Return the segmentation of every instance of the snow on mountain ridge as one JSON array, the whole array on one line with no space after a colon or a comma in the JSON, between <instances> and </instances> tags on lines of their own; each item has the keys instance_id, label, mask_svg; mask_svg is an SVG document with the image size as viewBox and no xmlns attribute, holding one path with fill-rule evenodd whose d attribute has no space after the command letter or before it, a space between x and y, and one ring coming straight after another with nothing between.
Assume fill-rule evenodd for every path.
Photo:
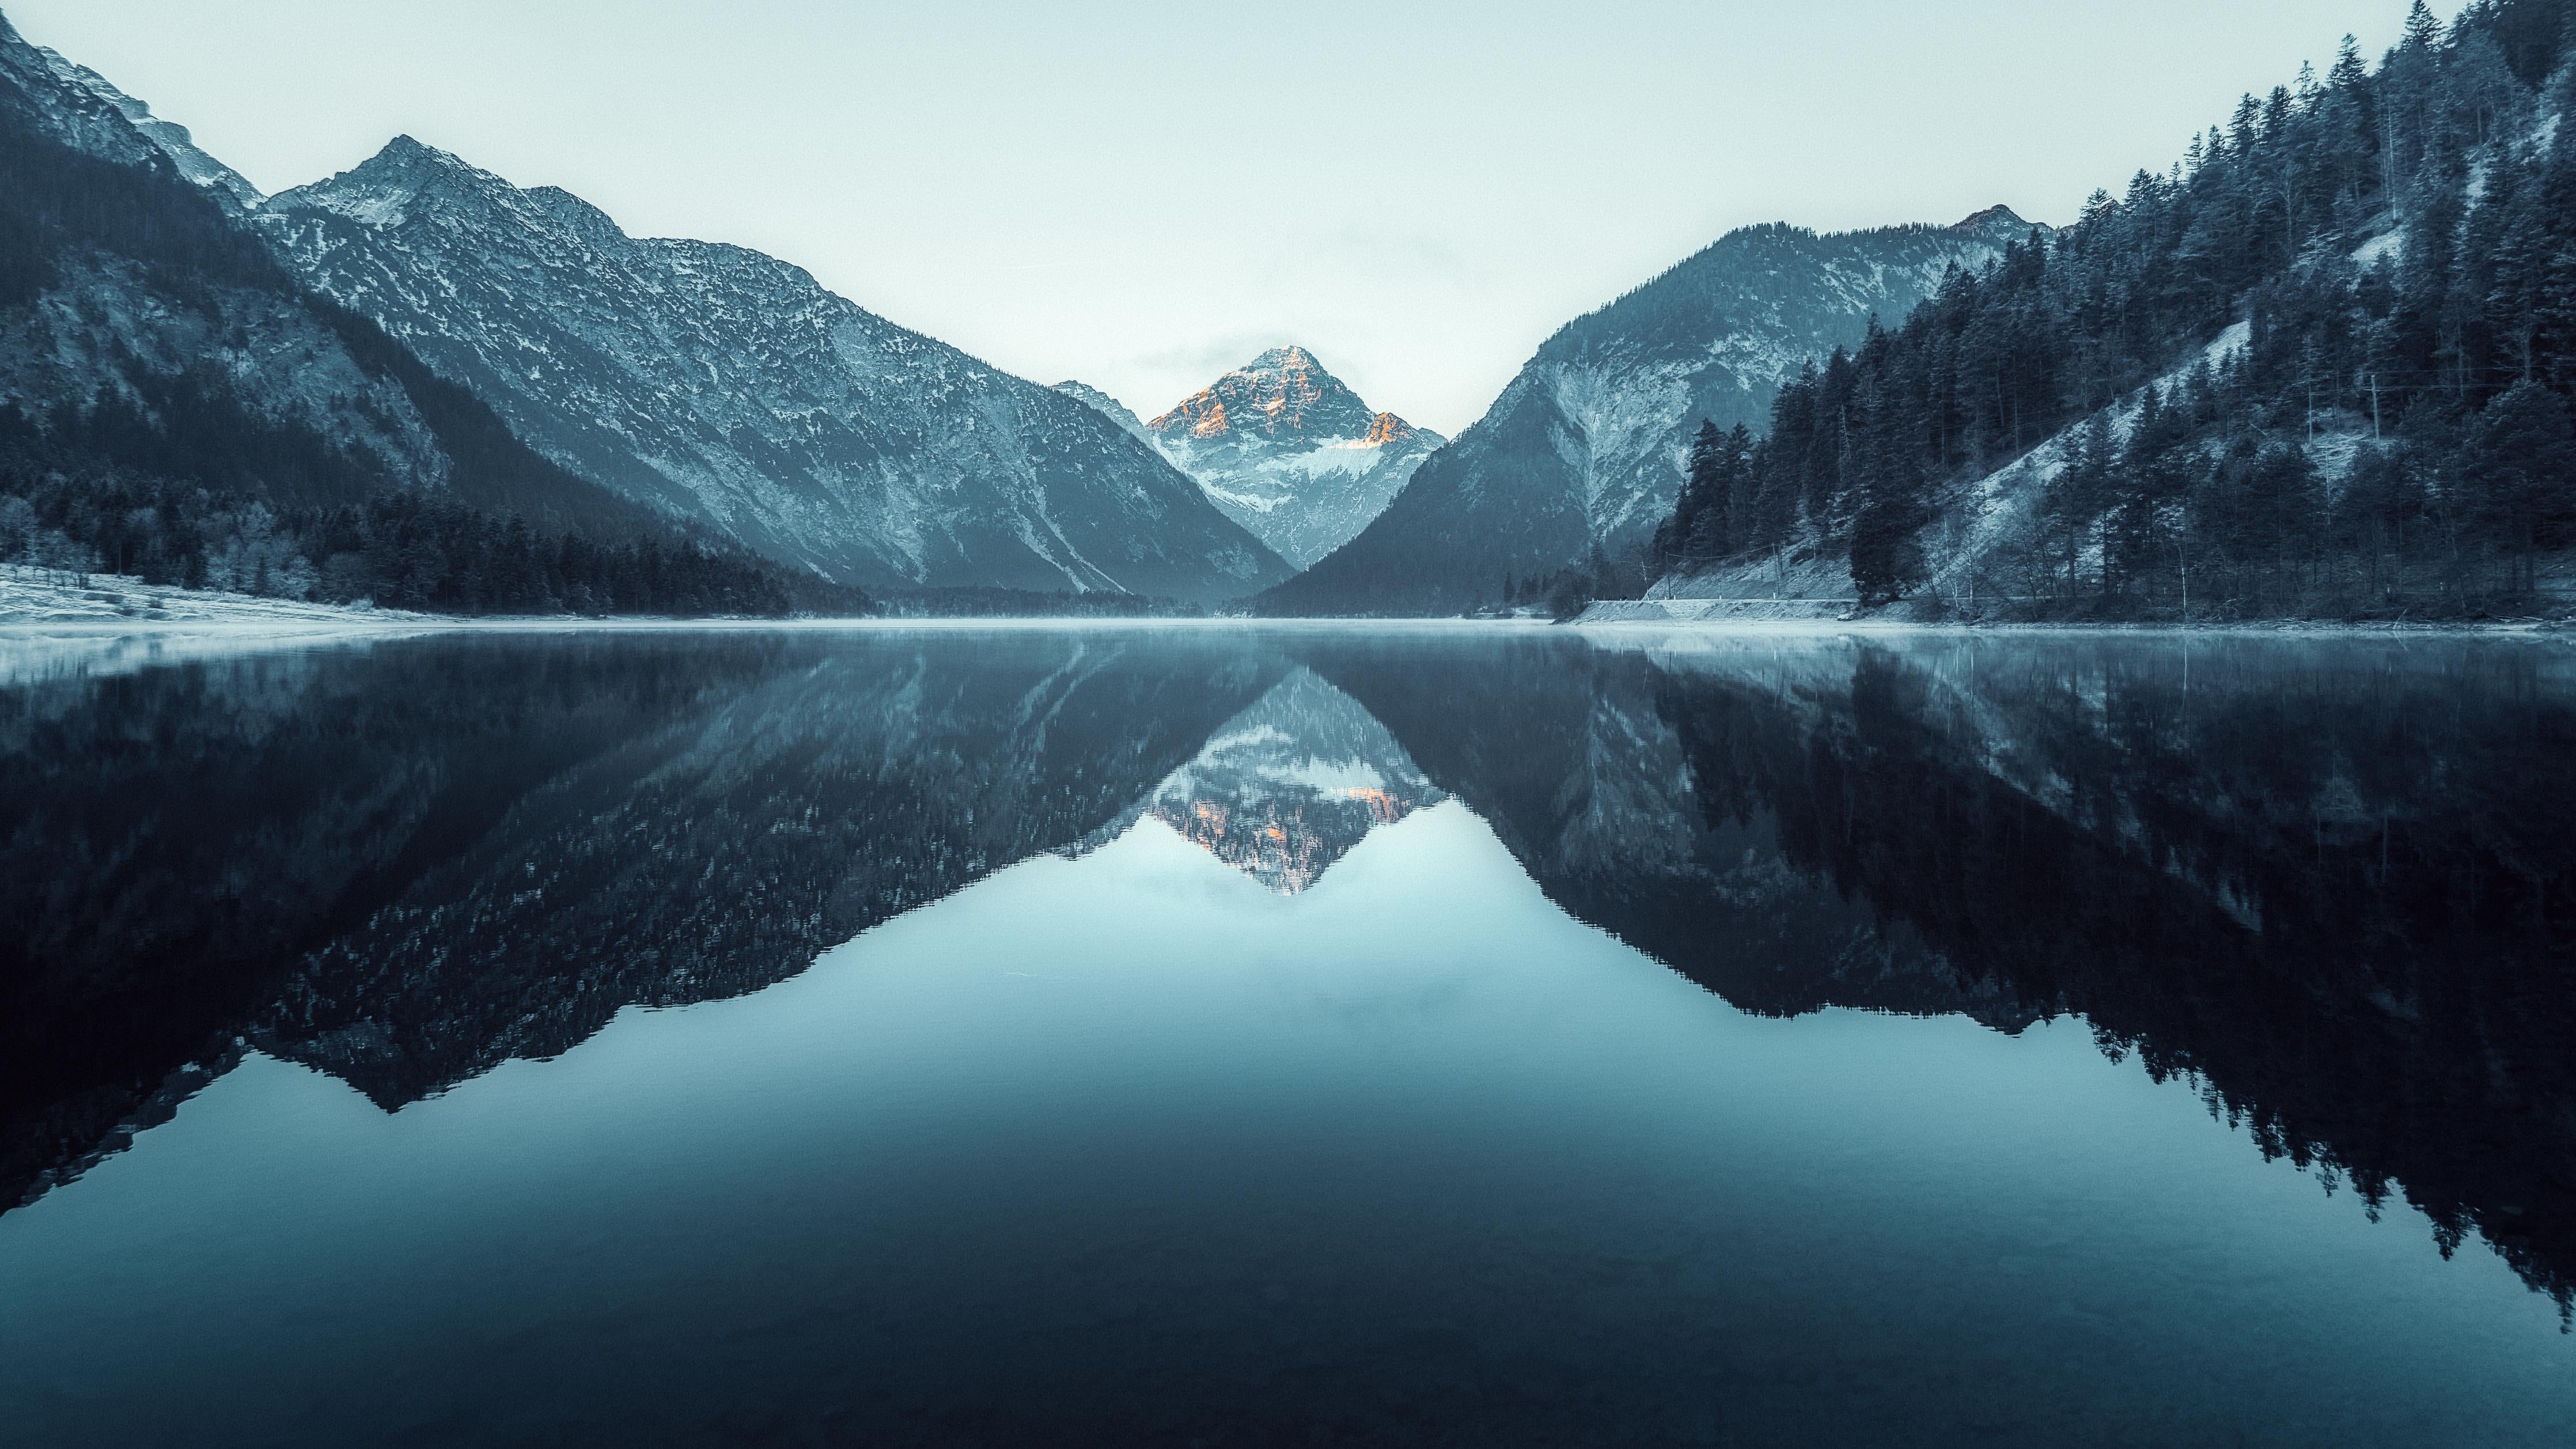
<instances>
[{"instance_id":1,"label":"snow on mountain ridge","mask_svg":"<svg viewBox=\"0 0 2576 1449\"><path fill-rule=\"evenodd\" d=\"M1293 434L1353 436L1366 431L1365 419L1375 416L1344 383L1324 369L1305 348L1292 344L1267 350L1247 364L1229 372L1201 391L1145 425L1166 439L1181 433L1211 438L1249 425L1275 440L1283 428Z\"/></svg>"},{"instance_id":2,"label":"snow on mountain ridge","mask_svg":"<svg viewBox=\"0 0 2576 1449\"><path fill-rule=\"evenodd\" d=\"M1364 528L1443 439L1389 412L1375 411L1300 345L1272 347L1141 427L1168 458L1200 484L1215 504L1295 565L1321 557Z\"/></svg>"},{"instance_id":3,"label":"snow on mountain ridge","mask_svg":"<svg viewBox=\"0 0 2576 1449\"><path fill-rule=\"evenodd\" d=\"M702 520L771 555L871 587L994 585L1049 590L1121 590L1215 601L1283 577L1287 567L1218 509L1149 445L1077 399L1012 377L832 294L801 267L749 249L698 240L631 238L603 212L560 188L522 188L406 136L351 171L274 198L256 217L274 247L310 284L403 335L432 367L490 401L525 439L574 471L662 512Z\"/></svg>"},{"instance_id":4,"label":"snow on mountain ridge","mask_svg":"<svg viewBox=\"0 0 2576 1449\"><path fill-rule=\"evenodd\" d=\"M236 214L258 205L264 199L258 189L233 170L195 146L188 128L154 116L148 104L123 92L98 73L73 62L47 47L33 46L35 53L43 58L63 81L89 92L121 115L136 131L168 157L186 180L207 190Z\"/></svg>"},{"instance_id":5,"label":"snow on mountain ridge","mask_svg":"<svg viewBox=\"0 0 2576 1449\"><path fill-rule=\"evenodd\" d=\"M66 74L67 61L29 42L0 14L0 103L7 103L44 134L77 151L106 160L131 165L173 164L162 150L145 137L119 107L90 86Z\"/></svg>"}]
</instances>

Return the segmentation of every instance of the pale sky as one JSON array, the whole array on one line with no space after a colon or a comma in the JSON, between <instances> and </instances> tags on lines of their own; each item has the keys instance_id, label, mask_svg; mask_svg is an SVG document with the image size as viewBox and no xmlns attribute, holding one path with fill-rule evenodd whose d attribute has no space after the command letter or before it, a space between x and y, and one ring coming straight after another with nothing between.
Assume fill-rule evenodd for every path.
<instances>
[{"instance_id":1,"label":"pale sky","mask_svg":"<svg viewBox=\"0 0 2576 1449\"><path fill-rule=\"evenodd\" d=\"M1999 201L2036 220L2066 221L2091 190L2170 163L2242 93L2289 81L2304 58L2324 68L2349 30L2374 61L2399 31L2407 0L1621 0L1203 6L950 0L0 0L11 22L192 128L199 144L272 193L350 167L404 132L525 185L558 184L603 207L632 233L740 242L800 264L861 305L1042 383L1079 376L1152 416L1271 344L1301 342L1374 405L1452 434L1477 417L1546 335L1740 225L1781 219L1826 230L1958 218Z\"/></svg>"}]
</instances>

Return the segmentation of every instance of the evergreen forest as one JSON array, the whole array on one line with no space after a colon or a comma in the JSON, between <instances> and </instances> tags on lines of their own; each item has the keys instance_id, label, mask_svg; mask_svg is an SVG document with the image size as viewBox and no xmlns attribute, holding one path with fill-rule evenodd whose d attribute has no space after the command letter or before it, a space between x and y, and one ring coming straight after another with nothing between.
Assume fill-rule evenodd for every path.
<instances>
[{"instance_id":1,"label":"evergreen forest","mask_svg":"<svg viewBox=\"0 0 2576 1449\"><path fill-rule=\"evenodd\" d=\"M1907 319L1805 368L1778 396L1765 433L1700 425L1677 509L1654 533L1644 577L1698 576L1715 594L1752 593L1799 565L1844 557L1863 608L1910 598L1924 615L2159 618L2476 616L2544 607L2556 565L2576 540L2576 138L2561 124L2576 93L2569 0L2477 0L2446 27L2418 0L2399 43L2373 67L2348 37L2330 67L2241 102L2163 174L2140 171L2119 195L2097 191L2072 227L2032 234L1983 271L1957 270Z\"/></svg>"}]
</instances>

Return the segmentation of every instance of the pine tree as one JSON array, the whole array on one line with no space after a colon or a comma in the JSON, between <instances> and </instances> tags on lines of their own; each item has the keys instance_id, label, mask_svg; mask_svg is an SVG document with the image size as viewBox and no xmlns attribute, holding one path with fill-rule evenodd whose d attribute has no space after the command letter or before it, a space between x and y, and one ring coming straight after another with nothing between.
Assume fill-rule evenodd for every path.
<instances>
[{"instance_id":1,"label":"pine tree","mask_svg":"<svg viewBox=\"0 0 2576 1449\"><path fill-rule=\"evenodd\" d=\"M2415 0L2404 26L2400 49L2418 53L2429 53L2441 44L2442 28L2425 0Z\"/></svg>"},{"instance_id":2,"label":"pine tree","mask_svg":"<svg viewBox=\"0 0 2576 1449\"><path fill-rule=\"evenodd\" d=\"M2533 585L2533 557L2541 545L2543 530L2576 510L2576 425L2572 425L2565 400L2532 381L2517 382L2479 415L2463 443L2461 473L2471 493L2470 516L2482 536L2508 560L2508 589L2527 592Z\"/></svg>"},{"instance_id":3,"label":"pine tree","mask_svg":"<svg viewBox=\"0 0 2576 1449\"><path fill-rule=\"evenodd\" d=\"M1693 440L1683 493L1684 507L1676 514L1678 541L1683 558L1696 567L1724 556L1728 550L1727 513L1731 503L1732 465L1725 436L1712 421L1703 420Z\"/></svg>"}]
</instances>

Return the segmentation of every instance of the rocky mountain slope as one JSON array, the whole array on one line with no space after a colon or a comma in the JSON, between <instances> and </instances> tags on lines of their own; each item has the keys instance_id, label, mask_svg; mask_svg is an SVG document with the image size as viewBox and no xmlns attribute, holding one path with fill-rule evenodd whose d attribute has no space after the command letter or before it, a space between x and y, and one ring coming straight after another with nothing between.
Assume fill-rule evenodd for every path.
<instances>
[{"instance_id":1,"label":"rocky mountain slope","mask_svg":"<svg viewBox=\"0 0 2576 1449\"><path fill-rule=\"evenodd\" d=\"M1384 509L1423 461L1447 440L1389 413L1375 411L1302 348L1294 345L1268 350L1142 427L1172 461L1199 482L1217 506L1296 566L1308 566L1355 536Z\"/></svg>"},{"instance_id":2,"label":"rocky mountain slope","mask_svg":"<svg viewBox=\"0 0 2576 1449\"><path fill-rule=\"evenodd\" d=\"M1141 419L1121 402L1099 389L1081 381L1068 379L1055 385L1057 391L1084 403L1103 413L1130 435L1151 443L1153 438Z\"/></svg>"},{"instance_id":3,"label":"rocky mountain slope","mask_svg":"<svg viewBox=\"0 0 2576 1449\"><path fill-rule=\"evenodd\" d=\"M596 208L557 188L524 190L406 136L354 170L274 198L255 214L262 233L306 282L400 336L439 372L487 401L540 452L623 496L838 580L879 587L986 585L1054 591L1118 591L1211 600L1246 594L1284 578L1287 567L1145 444L1070 397L1011 377L831 294L800 268L743 248L696 241L632 238Z\"/></svg>"},{"instance_id":4,"label":"rocky mountain slope","mask_svg":"<svg viewBox=\"0 0 2576 1449\"><path fill-rule=\"evenodd\" d=\"M89 73L29 44L0 18L0 463L51 488L135 488L156 480L203 494L279 507L338 506L388 489L521 514L532 522L632 534L649 516L544 461L516 442L491 412L437 378L374 325L308 293L226 211L242 204L228 173L189 161L184 131L148 119L148 111Z\"/></svg>"},{"instance_id":5,"label":"rocky mountain slope","mask_svg":"<svg viewBox=\"0 0 2576 1449\"><path fill-rule=\"evenodd\" d=\"M89 93L126 120L140 136L168 157L183 178L202 188L227 210L240 213L260 204L265 198L248 180L196 146L186 127L155 116L148 104L123 92L96 72L71 61L46 46L32 48L68 87Z\"/></svg>"},{"instance_id":6,"label":"rocky mountain slope","mask_svg":"<svg viewBox=\"0 0 2576 1449\"><path fill-rule=\"evenodd\" d=\"M1776 224L1737 231L1608 306L1567 325L1541 347L1482 419L1424 463L1382 515L1349 543L1259 602L1266 612L1286 614L1438 614L1501 598L1507 578L1530 579L1639 545L1678 499L1689 432L1699 420L1760 426L1782 384L1836 347L1858 344L1872 315L1894 323L1935 290L1950 267L1982 267L2032 228L2000 206L1950 227L1912 226L1828 236Z\"/></svg>"}]
</instances>

